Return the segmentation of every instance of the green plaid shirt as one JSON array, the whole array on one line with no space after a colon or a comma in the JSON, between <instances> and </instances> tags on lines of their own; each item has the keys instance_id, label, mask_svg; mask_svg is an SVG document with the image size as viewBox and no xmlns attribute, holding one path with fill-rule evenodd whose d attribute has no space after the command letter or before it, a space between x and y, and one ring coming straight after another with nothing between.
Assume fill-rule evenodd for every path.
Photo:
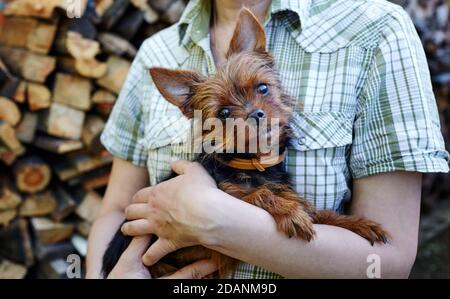
<instances>
[{"instance_id":1,"label":"green plaid shirt","mask_svg":"<svg viewBox=\"0 0 450 299\"><path fill-rule=\"evenodd\" d=\"M400 7L383 0L274 0L265 26L269 51L275 58L285 92L296 100L292 105L295 113L291 124L296 135L286 158L287 169L294 179L296 189L300 195L314 203L317 208L339 210L344 202L351 199L352 180L366 176L393 171L448 172L449 156L445 149L425 55L420 41L409 17ZM211 7L210 0L191 0L179 23L152 36L143 44L134 62L126 82L102 136L102 142L112 154L140 166L148 168L151 184L158 184L170 171L169 161L174 158L191 159L195 156L185 148L190 123L177 108L163 99L154 86L149 75L148 68L156 66L184 69L196 69L206 74L215 73L208 32ZM232 277L239 278L268 278L279 276L256 266L242 263Z\"/></svg>"}]
</instances>

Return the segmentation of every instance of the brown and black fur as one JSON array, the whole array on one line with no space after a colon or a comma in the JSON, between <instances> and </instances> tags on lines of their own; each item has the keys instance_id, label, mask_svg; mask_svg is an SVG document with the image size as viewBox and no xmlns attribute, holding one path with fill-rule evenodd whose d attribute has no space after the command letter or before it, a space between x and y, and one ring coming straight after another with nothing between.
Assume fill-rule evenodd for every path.
<instances>
[{"instance_id":1,"label":"brown and black fur","mask_svg":"<svg viewBox=\"0 0 450 299\"><path fill-rule=\"evenodd\" d=\"M154 68L150 70L154 83L166 100L179 107L185 116L192 118L194 110L202 110L204 120L216 116L226 106L230 112L229 118L246 120L254 109L264 110L266 119L278 118L281 128L279 132L279 152L283 154L290 141L290 129L288 124L291 116L290 99L283 93L273 58L266 50L264 29L250 11L242 9L227 55L227 61L220 67L214 76L206 77L197 72ZM260 155L260 151L256 153L243 153L239 154L227 153L200 154L196 161L200 163L214 179L221 190L237 198L266 210L273 216L279 230L290 237L311 241L315 234L313 224L324 224L342 227L356 233L371 242L387 242L388 234L375 222L354 216L340 215L332 211L319 211L308 201L300 197L295 191L292 183L283 163L268 168L262 172L255 170L242 170L229 167L226 162L235 158L254 158ZM149 269L153 277L163 276L197 260L211 257L217 260L221 266L220 277L235 268L236 260L200 246L180 250L167 256ZM106 277L117 262L120 256L132 239L124 236L118 230L104 256L103 265L103 273ZM255 87L262 83L269 85L269 92L263 95L258 93ZM208 131L202 136L208 140ZM227 148L226 142L220 146ZM167 180L176 175L172 174Z\"/></svg>"}]
</instances>

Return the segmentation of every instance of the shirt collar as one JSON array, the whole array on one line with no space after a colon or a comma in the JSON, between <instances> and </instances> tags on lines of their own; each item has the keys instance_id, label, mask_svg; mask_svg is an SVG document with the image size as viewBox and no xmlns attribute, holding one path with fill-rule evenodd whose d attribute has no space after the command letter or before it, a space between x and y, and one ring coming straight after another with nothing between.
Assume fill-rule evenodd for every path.
<instances>
[{"instance_id":1,"label":"shirt collar","mask_svg":"<svg viewBox=\"0 0 450 299\"><path fill-rule=\"evenodd\" d=\"M197 43L208 35L209 32L210 16L212 0L190 0L178 23L177 24L180 36L180 43L186 47L193 43ZM293 11L298 15L301 24L304 24L308 16L309 9L311 4L311 0L272 0L270 18L278 12L287 11Z\"/></svg>"}]
</instances>

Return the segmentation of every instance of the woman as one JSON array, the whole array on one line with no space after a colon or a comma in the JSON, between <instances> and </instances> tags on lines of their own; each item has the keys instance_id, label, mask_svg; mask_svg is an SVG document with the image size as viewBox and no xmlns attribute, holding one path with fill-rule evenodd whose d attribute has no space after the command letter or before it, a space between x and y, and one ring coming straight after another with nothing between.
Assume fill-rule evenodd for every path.
<instances>
[{"instance_id":1,"label":"woman","mask_svg":"<svg viewBox=\"0 0 450 299\"><path fill-rule=\"evenodd\" d=\"M141 261L150 266L167 254L180 248L199 244L243 261L231 277L238 278L273 278L281 276L295 278L367 278L368 259L376 258L381 262L380 275L384 278L408 276L416 256L422 172L448 172L449 155L444 149L437 111L424 53L411 21L401 8L385 1L306 0L286 1L191 0L179 23L149 38L141 48L102 137L103 144L115 157L111 177L102 207L90 234L87 277L98 277L103 253L110 239L124 218L124 210L129 221L122 229L124 233L136 237L110 277L149 277ZM290 147L286 162L299 194L314 203L317 208L341 210L346 202L351 203L350 213L363 216L381 224L392 236L389 244L372 246L363 238L345 229L324 225L315 225L316 237L310 242L287 238L277 230L273 219L267 212L223 193L200 165L186 161L194 157L183 150L184 137L189 124L176 107L167 103L155 89L147 69L156 66L184 69L197 69L206 74L213 73L216 66L223 62L239 11L243 5L251 9L265 26L269 51L275 57L285 91L297 101L292 105L296 115L292 122L296 142ZM203 278L218 269L211 261L203 260L174 273L173 278ZM170 167L180 175L174 179L158 184L170 171ZM149 234L157 234L160 239L147 250Z\"/></svg>"}]
</instances>

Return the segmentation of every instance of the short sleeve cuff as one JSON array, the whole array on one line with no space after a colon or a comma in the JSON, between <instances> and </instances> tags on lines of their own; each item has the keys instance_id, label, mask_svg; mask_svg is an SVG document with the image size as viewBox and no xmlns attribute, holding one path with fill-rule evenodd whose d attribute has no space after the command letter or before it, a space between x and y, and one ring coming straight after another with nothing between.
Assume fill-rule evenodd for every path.
<instances>
[{"instance_id":1,"label":"short sleeve cuff","mask_svg":"<svg viewBox=\"0 0 450 299\"><path fill-rule=\"evenodd\" d=\"M445 151L439 151L437 152L419 156L402 157L395 159L375 164L374 163L370 164L368 163L366 167L355 167L351 169L352 177L356 179L373 175L383 173L399 171L427 173L449 173L449 163L450 155Z\"/></svg>"}]
</instances>

